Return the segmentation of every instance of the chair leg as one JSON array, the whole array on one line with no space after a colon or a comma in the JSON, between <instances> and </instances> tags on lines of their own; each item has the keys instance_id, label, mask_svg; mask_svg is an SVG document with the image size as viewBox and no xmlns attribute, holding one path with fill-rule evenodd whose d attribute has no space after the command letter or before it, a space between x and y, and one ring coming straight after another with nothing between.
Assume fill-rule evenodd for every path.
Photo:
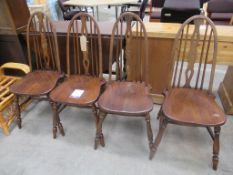
<instances>
[{"instance_id":1,"label":"chair leg","mask_svg":"<svg viewBox=\"0 0 233 175\"><path fill-rule=\"evenodd\" d=\"M65 134L62 124L61 124L58 110L58 106L57 103L53 102L50 101L51 106L53 111L53 136L54 140L57 136L56 133L57 135L57 128L58 128L62 136L65 136Z\"/></svg>"},{"instance_id":2,"label":"chair leg","mask_svg":"<svg viewBox=\"0 0 233 175\"><path fill-rule=\"evenodd\" d=\"M50 100L50 102L53 112L53 138L55 139L57 136L57 104L55 102L51 102Z\"/></svg>"},{"instance_id":3,"label":"chair leg","mask_svg":"<svg viewBox=\"0 0 233 175\"><path fill-rule=\"evenodd\" d=\"M217 170L219 159L219 155L218 157L219 153L220 143L219 139L220 131L221 130L220 126L216 126L218 127L214 127L214 136L213 151L213 155L212 159L213 169L216 170Z\"/></svg>"},{"instance_id":4,"label":"chair leg","mask_svg":"<svg viewBox=\"0 0 233 175\"><path fill-rule=\"evenodd\" d=\"M19 97L20 96L16 95L16 110L17 120L18 128L21 129L22 127L22 126L21 111L19 101Z\"/></svg>"},{"instance_id":5,"label":"chair leg","mask_svg":"<svg viewBox=\"0 0 233 175\"><path fill-rule=\"evenodd\" d=\"M96 133L97 131L98 124L99 120L99 117L97 108L95 104L93 104L92 107L92 111L95 117L96 123Z\"/></svg>"},{"instance_id":6,"label":"chair leg","mask_svg":"<svg viewBox=\"0 0 233 175\"><path fill-rule=\"evenodd\" d=\"M153 144L153 133L151 127L150 116L149 112L145 117L147 128L147 134L149 143L149 147L151 151L151 149Z\"/></svg>"},{"instance_id":7,"label":"chair leg","mask_svg":"<svg viewBox=\"0 0 233 175\"><path fill-rule=\"evenodd\" d=\"M10 134L9 131L9 126L8 126L6 121L4 117L3 116L2 112L0 112L0 126L2 127L3 131L3 132L5 135L9 135Z\"/></svg>"},{"instance_id":8,"label":"chair leg","mask_svg":"<svg viewBox=\"0 0 233 175\"><path fill-rule=\"evenodd\" d=\"M104 120L105 119L107 114L103 112L100 111L99 114L99 121L97 126L96 135L94 149L97 149L99 143L104 147L105 145L103 132L102 134L102 124Z\"/></svg>"},{"instance_id":9,"label":"chair leg","mask_svg":"<svg viewBox=\"0 0 233 175\"><path fill-rule=\"evenodd\" d=\"M160 143L165 130L167 125L167 122L163 115L160 115L159 119L160 119L159 127L159 131L155 140L152 146L150 153L149 159L150 159L151 161L154 156L156 152L157 148L158 147Z\"/></svg>"}]
</instances>

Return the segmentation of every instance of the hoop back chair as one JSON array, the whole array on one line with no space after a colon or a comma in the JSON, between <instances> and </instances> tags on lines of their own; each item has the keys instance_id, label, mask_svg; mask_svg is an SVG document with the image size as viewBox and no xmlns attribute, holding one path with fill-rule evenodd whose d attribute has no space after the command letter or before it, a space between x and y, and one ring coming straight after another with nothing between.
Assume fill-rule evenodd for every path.
<instances>
[{"instance_id":1,"label":"hoop back chair","mask_svg":"<svg viewBox=\"0 0 233 175\"><path fill-rule=\"evenodd\" d=\"M159 131L151 150L150 159L153 157L160 142L165 129L168 123L191 126L205 127L213 140L213 169L217 169L219 149L219 142L220 126L225 123L225 116L221 109L217 104L212 93L213 82L214 78L217 52L217 34L216 29L212 21L207 17L199 15L190 18L184 22L177 34L174 45L172 56L173 63L171 69L170 80L171 84L165 92L165 99L158 115L160 122ZM213 133L211 127L215 128Z\"/></svg>"},{"instance_id":2,"label":"hoop back chair","mask_svg":"<svg viewBox=\"0 0 233 175\"><path fill-rule=\"evenodd\" d=\"M21 114L19 100L19 96L27 96L31 98L38 98L48 100L48 95L53 88L55 87L58 81L63 75L60 69L60 62L56 31L50 19L46 15L41 12L34 12L29 19L27 27L27 36L26 34L27 41L28 63L32 72L28 73L25 77L16 82L10 87L10 91L16 95L17 113L17 120L19 128L21 128Z\"/></svg>"},{"instance_id":3,"label":"hoop back chair","mask_svg":"<svg viewBox=\"0 0 233 175\"><path fill-rule=\"evenodd\" d=\"M100 119L97 130L95 144L95 149L97 149L99 143L104 146L104 137L102 133L102 124L107 114L115 114L123 116L130 116L145 117L146 122L147 126L147 133L150 147L152 145L153 137L150 122L150 114L149 114L153 107L153 102L149 95L148 74L148 58L147 35L145 27L142 21L138 15L129 12L125 12L117 19L113 27L110 43L110 51L109 62L110 64L114 55L120 53L119 57L116 61L116 69L115 71L116 81L113 81L113 72L111 63L109 66L109 81L106 89L99 99L98 102L100 112L99 115ZM114 54L113 49L114 41L117 43L116 47L116 51ZM132 51L133 47L137 52L133 53ZM137 69L137 72L134 72L134 69Z\"/></svg>"},{"instance_id":4,"label":"hoop back chair","mask_svg":"<svg viewBox=\"0 0 233 175\"><path fill-rule=\"evenodd\" d=\"M102 76L102 47L100 30L97 23L91 15L84 13L79 13L72 18L68 27L67 36L67 43L66 47L67 51L67 77L63 83L53 90L50 96L53 102L53 111L54 115L53 132L54 138L56 138L57 128L58 127L62 135L64 135L64 131L60 120L59 114L66 105L69 105L83 107L91 107L96 118L96 126L98 121L97 108L95 104L100 94L102 85L105 83Z\"/></svg>"}]
</instances>

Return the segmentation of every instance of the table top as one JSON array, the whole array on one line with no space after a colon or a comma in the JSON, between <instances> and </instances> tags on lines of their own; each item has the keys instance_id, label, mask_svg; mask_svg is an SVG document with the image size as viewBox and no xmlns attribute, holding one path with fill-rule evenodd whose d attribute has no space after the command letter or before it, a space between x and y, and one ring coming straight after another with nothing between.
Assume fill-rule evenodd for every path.
<instances>
[{"instance_id":1,"label":"table top","mask_svg":"<svg viewBox=\"0 0 233 175\"><path fill-rule=\"evenodd\" d=\"M65 2L64 1L64 5L80 6L93 6L108 5L118 5L130 3L135 3L139 1L137 0L70 0Z\"/></svg>"},{"instance_id":2,"label":"table top","mask_svg":"<svg viewBox=\"0 0 233 175\"><path fill-rule=\"evenodd\" d=\"M163 38L171 38L171 39L175 38L178 31L181 25L182 24L174 23L156 23L146 22L145 25L148 36L148 37ZM217 25L216 26L218 37L218 41L229 42L233 42L233 26L229 26Z\"/></svg>"}]
</instances>

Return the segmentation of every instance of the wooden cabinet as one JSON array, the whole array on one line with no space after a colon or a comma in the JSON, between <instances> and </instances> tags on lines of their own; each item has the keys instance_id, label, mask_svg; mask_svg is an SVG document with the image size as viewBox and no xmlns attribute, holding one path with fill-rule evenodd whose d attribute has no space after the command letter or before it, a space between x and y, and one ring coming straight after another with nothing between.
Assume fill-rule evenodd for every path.
<instances>
[{"instance_id":1,"label":"wooden cabinet","mask_svg":"<svg viewBox=\"0 0 233 175\"><path fill-rule=\"evenodd\" d=\"M21 62L25 62L26 60L24 52L25 47L24 49L23 45L25 45L21 39L20 37L20 33L25 30L30 14L26 3L26 0L1 0L0 3L0 65L8 61Z\"/></svg>"}]
</instances>

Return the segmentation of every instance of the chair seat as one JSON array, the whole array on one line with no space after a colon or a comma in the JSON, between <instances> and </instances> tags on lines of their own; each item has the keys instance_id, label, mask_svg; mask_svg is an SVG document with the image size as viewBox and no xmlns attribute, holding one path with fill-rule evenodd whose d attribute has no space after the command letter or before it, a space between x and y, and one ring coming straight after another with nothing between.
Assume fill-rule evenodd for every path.
<instances>
[{"instance_id":1,"label":"chair seat","mask_svg":"<svg viewBox=\"0 0 233 175\"><path fill-rule=\"evenodd\" d=\"M47 94L55 87L58 80L58 79L62 77L62 74L56 71L42 70L38 70L33 72L28 73L25 77L16 82L11 86L10 87L10 91L13 93L20 95L25 95L34 96L45 95Z\"/></svg>"},{"instance_id":2,"label":"chair seat","mask_svg":"<svg viewBox=\"0 0 233 175\"><path fill-rule=\"evenodd\" d=\"M135 82L113 82L113 83L109 85L101 97L99 98L98 103L100 109L108 113L113 113L129 115L142 115L151 111L153 107L153 103L151 98L150 98L148 89L143 83Z\"/></svg>"},{"instance_id":3,"label":"chair seat","mask_svg":"<svg viewBox=\"0 0 233 175\"><path fill-rule=\"evenodd\" d=\"M65 80L62 84L57 87L51 92L50 97L53 101L60 103L63 103L72 105L87 106L97 101L98 98L100 94L101 87L104 81L97 77L94 77L82 75L71 75L70 77Z\"/></svg>"},{"instance_id":4,"label":"chair seat","mask_svg":"<svg viewBox=\"0 0 233 175\"><path fill-rule=\"evenodd\" d=\"M168 117L171 120L175 122L183 124L187 124L203 126L216 126L221 125L225 123L225 115L221 109L216 103L214 98L210 96L205 92L204 91L186 88L175 88L170 91L166 97L164 103L162 107L163 112L167 118Z\"/></svg>"}]
</instances>

